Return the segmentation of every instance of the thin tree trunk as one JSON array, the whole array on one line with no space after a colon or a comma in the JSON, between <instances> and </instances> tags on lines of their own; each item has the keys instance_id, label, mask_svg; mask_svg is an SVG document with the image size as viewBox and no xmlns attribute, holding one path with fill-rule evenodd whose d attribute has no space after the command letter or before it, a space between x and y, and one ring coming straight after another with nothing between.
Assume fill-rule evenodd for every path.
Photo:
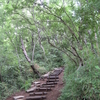
<instances>
[{"instance_id":1,"label":"thin tree trunk","mask_svg":"<svg viewBox=\"0 0 100 100\"><path fill-rule=\"evenodd\" d=\"M32 63L34 59L34 58L35 46L36 46L35 39L34 37L34 45L32 51Z\"/></svg>"},{"instance_id":2,"label":"thin tree trunk","mask_svg":"<svg viewBox=\"0 0 100 100\"><path fill-rule=\"evenodd\" d=\"M22 49L25 57L30 64L31 62L31 61L27 54L24 44L23 39L22 41L22 37L21 39Z\"/></svg>"},{"instance_id":3,"label":"thin tree trunk","mask_svg":"<svg viewBox=\"0 0 100 100\"><path fill-rule=\"evenodd\" d=\"M42 49L44 53L44 57L45 55L45 51L41 43L41 40L40 31L37 27L38 31L38 38L40 46Z\"/></svg>"},{"instance_id":4,"label":"thin tree trunk","mask_svg":"<svg viewBox=\"0 0 100 100\"><path fill-rule=\"evenodd\" d=\"M22 39L21 37L21 39L22 49L25 57L30 64L32 62L28 56L25 48L24 43ZM39 72L35 69L34 64L32 64L31 67L33 71L33 73L38 75L40 77L41 76Z\"/></svg>"},{"instance_id":5,"label":"thin tree trunk","mask_svg":"<svg viewBox=\"0 0 100 100\"><path fill-rule=\"evenodd\" d=\"M83 61L79 54L78 53L75 47L71 45L71 46L77 55L77 56L79 60L79 66L83 66Z\"/></svg>"},{"instance_id":6,"label":"thin tree trunk","mask_svg":"<svg viewBox=\"0 0 100 100\"><path fill-rule=\"evenodd\" d=\"M98 56L99 54L99 49L98 40L96 32L95 35L96 45Z\"/></svg>"},{"instance_id":7,"label":"thin tree trunk","mask_svg":"<svg viewBox=\"0 0 100 100\"><path fill-rule=\"evenodd\" d=\"M1 71L0 73L0 82L4 81L2 79Z\"/></svg>"},{"instance_id":8,"label":"thin tree trunk","mask_svg":"<svg viewBox=\"0 0 100 100\"><path fill-rule=\"evenodd\" d=\"M33 20L37 29L38 33L38 38L39 44L42 50L43 50L44 56L46 59L47 60L45 53L44 47L42 46L41 39L40 31L41 33L40 29L39 29L37 24L39 23L36 21L35 22L35 18L34 14L35 16L34 9L34 4L33 6L33 12L32 17L33 15Z\"/></svg>"}]
</instances>

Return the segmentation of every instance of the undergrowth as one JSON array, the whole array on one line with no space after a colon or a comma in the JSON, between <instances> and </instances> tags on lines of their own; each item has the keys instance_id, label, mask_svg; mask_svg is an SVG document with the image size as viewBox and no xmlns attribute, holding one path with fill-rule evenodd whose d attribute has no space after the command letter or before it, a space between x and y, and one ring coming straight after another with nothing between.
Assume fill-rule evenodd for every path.
<instances>
[{"instance_id":1,"label":"undergrowth","mask_svg":"<svg viewBox=\"0 0 100 100\"><path fill-rule=\"evenodd\" d=\"M24 58L23 60L22 58L21 63L20 67L15 59L14 60L13 59L11 64L13 65L11 66L6 65L5 64L2 68L2 81L0 83L0 100L6 100L7 97L12 94L18 92L16 91L24 90L28 90L26 89L30 88L32 81L33 81L37 78L36 74L35 76L30 66ZM41 51L38 47L37 50L35 54L35 64L38 69L38 72L39 70L40 74L44 74L49 71L56 67L60 67L64 63L62 59L63 59L61 54L58 50L54 49L50 49L49 51L50 52L46 54L47 59L44 57L42 53L43 53L42 50ZM15 62L15 63L13 64L12 63ZM17 64L16 65L14 64L16 63Z\"/></svg>"},{"instance_id":2,"label":"undergrowth","mask_svg":"<svg viewBox=\"0 0 100 100\"><path fill-rule=\"evenodd\" d=\"M100 58L96 56L93 55L95 54L91 55L88 59L84 64L84 66L83 66L78 70L77 71L77 66L76 66L70 62L65 66L64 78L65 84L64 88L63 88L61 97L57 100L100 100L100 73L99 60Z\"/></svg>"}]
</instances>

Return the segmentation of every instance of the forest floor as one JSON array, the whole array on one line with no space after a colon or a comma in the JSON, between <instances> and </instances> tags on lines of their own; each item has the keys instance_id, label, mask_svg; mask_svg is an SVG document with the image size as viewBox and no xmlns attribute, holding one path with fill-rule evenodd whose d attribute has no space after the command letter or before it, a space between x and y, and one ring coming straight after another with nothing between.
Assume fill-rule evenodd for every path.
<instances>
[{"instance_id":1,"label":"forest floor","mask_svg":"<svg viewBox=\"0 0 100 100\"><path fill-rule=\"evenodd\" d=\"M61 91L64 85L63 80L63 73L65 72L62 72L59 76L59 81L57 85L53 88L52 87L52 92L51 90L48 94L47 92L46 99L44 100L56 100L60 97L61 93ZM6 100L13 100L13 97L16 96L20 96L21 95L25 97L28 97L29 95L29 94L25 92L27 91L21 91L19 92L14 94L8 97ZM46 81L41 81L39 82L44 83ZM23 99L25 100L25 98Z\"/></svg>"}]
</instances>

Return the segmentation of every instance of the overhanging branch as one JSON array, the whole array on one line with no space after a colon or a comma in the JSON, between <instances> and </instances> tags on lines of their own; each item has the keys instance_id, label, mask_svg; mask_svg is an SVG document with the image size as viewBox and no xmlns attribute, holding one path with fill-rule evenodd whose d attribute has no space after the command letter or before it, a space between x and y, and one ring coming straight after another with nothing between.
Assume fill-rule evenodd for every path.
<instances>
[{"instance_id":1,"label":"overhanging branch","mask_svg":"<svg viewBox=\"0 0 100 100\"><path fill-rule=\"evenodd\" d=\"M49 37L48 39L48 43L52 46L66 54L77 66L77 62L67 53L63 50L59 48L51 43Z\"/></svg>"}]
</instances>

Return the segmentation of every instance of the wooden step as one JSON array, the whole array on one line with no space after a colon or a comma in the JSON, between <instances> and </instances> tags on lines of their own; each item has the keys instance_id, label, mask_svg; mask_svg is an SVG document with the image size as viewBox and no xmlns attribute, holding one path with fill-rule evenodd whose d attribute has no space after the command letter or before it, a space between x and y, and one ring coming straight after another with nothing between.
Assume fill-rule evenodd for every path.
<instances>
[{"instance_id":1,"label":"wooden step","mask_svg":"<svg viewBox=\"0 0 100 100\"><path fill-rule=\"evenodd\" d=\"M55 71L53 72L60 73L63 71L59 70L59 71Z\"/></svg>"},{"instance_id":2,"label":"wooden step","mask_svg":"<svg viewBox=\"0 0 100 100\"><path fill-rule=\"evenodd\" d=\"M60 73L61 72L56 72L52 74L58 76Z\"/></svg>"},{"instance_id":3,"label":"wooden step","mask_svg":"<svg viewBox=\"0 0 100 100\"><path fill-rule=\"evenodd\" d=\"M19 100L25 100L23 99L16 99Z\"/></svg>"},{"instance_id":4,"label":"wooden step","mask_svg":"<svg viewBox=\"0 0 100 100\"><path fill-rule=\"evenodd\" d=\"M58 82L60 80L58 79L48 79L47 82Z\"/></svg>"},{"instance_id":5,"label":"wooden step","mask_svg":"<svg viewBox=\"0 0 100 100\"><path fill-rule=\"evenodd\" d=\"M60 71L56 71L51 74L49 75L52 76L57 76L62 72Z\"/></svg>"},{"instance_id":6,"label":"wooden step","mask_svg":"<svg viewBox=\"0 0 100 100\"><path fill-rule=\"evenodd\" d=\"M53 71L62 71L60 69L56 69Z\"/></svg>"},{"instance_id":7,"label":"wooden step","mask_svg":"<svg viewBox=\"0 0 100 100\"><path fill-rule=\"evenodd\" d=\"M39 91L51 91L51 88L41 87L35 90Z\"/></svg>"},{"instance_id":8,"label":"wooden step","mask_svg":"<svg viewBox=\"0 0 100 100\"><path fill-rule=\"evenodd\" d=\"M55 73L51 73L53 74L50 74L50 76L59 76Z\"/></svg>"},{"instance_id":9,"label":"wooden step","mask_svg":"<svg viewBox=\"0 0 100 100\"><path fill-rule=\"evenodd\" d=\"M37 87L33 87L31 88L26 91L27 93L35 91Z\"/></svg>"},{"instance_id":10,"label":"wooden step","mask_svg":"<svg viewBox=\"0 0 100 100\"><path fill-rule=\"evenodd\" d=\"M59 76L53 73L52 73L48 76L57 76L57 77Z\"/></svg>"},{"instance_id":11,"label":"wooden step","mask_svg":"<svg viewBox=\"0 0 100 100\"><path fill-rule=\"evenodd\" d=\"M25 100L41 100L46 99L46 96L30 96L25 98L27 99Z\"/></svg>"},{"instance_id":12,"label":"wooden step","mask_svg":"<svg viewBox=\"0 0 100 100\"><path fill-rule=\"evenodd\" d=\"M31 96L38 95L46 95L48 93L46 92L36 92L28 94Z\"/></svg>"},{"instance_id":13,"label":"wooden step","mask_svg":"<svg viewBox=\"0 0 100 100\"><path fill-rule=\"evenodd\" d=\"M56 76L48 76L47 79L58 79L60 77Z\"/></svg>"},{"instance_id":14,"label":"wooden step","mask_svg":"<svg viewBox=\"0 0 100 100\"><path fill-rule=\"evenodd\" d=\"M23 96L15 96L14 95L13 100L23 99L25 97Z\"/></svg>"},{"instance_id":15,"label":"wooden step","mask_svg":"<svg viewBox=\"0 0 100 100\"><path fill-rule=\"evenodd\" d=\"M62 69L56 70L58 69L54 70L55 73L55 71L58 72L62 72L63 70Z\"/></svg>"},{"instance_id":16,"label":"wooden step","mask_svg":"<svg viewBox=\"0 0 100 100\"><path fill-rule=\"evenodd\" d=\"M56 86L54 85L50 85L44 84L41 86L46 87L51 87L49 88L54 87Z\"/></svg>"},{"instance_id":17,"label":"wooden step","mask_svg":"<svg viewBox=\"0 0 100 100\"><path fill-rule=\"evenodd\" d=\"M59 82L46 82L47 85L54 85L58 83Z\"/></svg>"}]
</instances>

